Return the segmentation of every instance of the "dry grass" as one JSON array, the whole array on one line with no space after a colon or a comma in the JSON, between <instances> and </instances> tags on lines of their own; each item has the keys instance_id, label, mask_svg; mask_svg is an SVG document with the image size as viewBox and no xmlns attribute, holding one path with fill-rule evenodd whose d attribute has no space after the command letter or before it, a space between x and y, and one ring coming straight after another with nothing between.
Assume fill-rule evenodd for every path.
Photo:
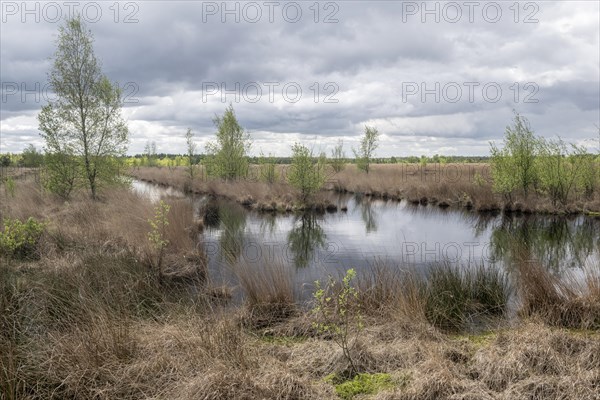
<instances>
[{"instance_id":1,"label":"dry grass","mask_svg":"<svg viewBox=\"0 0 600 400\"><path fill-rule=\"evenodd\" d=\"M23 179L27 177L32 176L39 178L39 174L40 170L39 168L21 167L13 167L15 166L8 167L0 166L0 188L5 180L9 178L16 179Z\"/></svg>"},{"instance_id":2,"label":"dry grass","mask_svg":"<svg viewBox=\"0 0 600 400\"><path fill-rule=\"evenodd\" d=\"M252 179L236 181L208 180L200 174L191 185L186 173L186 169L181 167L170 168L154 167L131 168L130 175L137 179L156 184L170 186L185 192L214 195L243 204L248 207L261 208L269 207L275 210L279 209L284 210L292 205L297 195L296 190L291 187L281 180L275 183L271 184Z\"/></svg>"},{"instance_id":3,"label":"dry grass","mask_svg":"<svg viewBox=\"0 0 600 400\"><path fill-rule=\"evenodd\" d=\"M386 318L397 318L403 320L411 320L417 322L425 322L425 309L422 297L422 280L411 271L395 268L379 263L372 266L369 272L359 275L357 287L359 295L359 301L362 312L372 316Z\"/></svg>"},{"instance_id":4,"label":"dry grass","mask_svg":"<svg viewBox=\"0 0 600 400\"><path fill-rule=\"evenodd\" d=\"M157 319L142 319L117 313L95 312L91 318L57 328L46 326L35 335L22 332L20 340L12 341L12 351L3 340L0 366L12 385L4 387L4 397L25 398L129 398L200 399L259 398L288 399L335 399L333 388L324 378L345 368L341 351L329 340L316 338L298 339L281 336L279 340L262 340L241 326L231 314L197 314L183 310ZM466 399L472 398L507 399L517 398L595 399L600 378L600 339L597 334L584 334L549 328L540 323L532 323L482 339L475 337L450 337L419 325L401 324L396 321L368 326L354 355L362 371L390 373L396 386L375 396L381 399Z\"/></svg>"},{"instance_id":5,"label":"dry grass","mask_svg":"<svg viewBox=\"0 0 600 400\"><path fill-rule=\"evenodd\" d=\"M534 212L549 213L596 212L600 211L600 192L596 191L591 197L573 195L566 207L555 207L547 197L534 193L515 193L511 202L492 191L491 166L485 163L462 164L430 164L423 166L412 164L389 164L373 165L369 175L358 171L355 165L348 165L343 171L332 178L333 183L331 187L339 191L359 192L376 197L395 199L404 199L416 204L436 204L442 207L453 205L475 209L479 211Z\"/></svg>"},{"instance_id":6,"label":"dry grass","mask_svg":"<svg viewBox=\"0 0 600 400\"><path fill-rule=\"evenodd\" d=\"M129 252L145 263L150 263L154 251L148 238L150 227L148 220L154 216L153 204L125 188L114 188L103 193L100 201L90 201L86 193L78 193L66 202L42 190L40 186L32 181L18 181L14 197L0 192L0 218L17 218L23 220L31 216L49 224L40 248L46 259L60 259L66 257L79 258L89 250L118 253ZM190 201L186 199L173 199L166 202L172 207L168 217L169 223L164 237L169 241L167 256L169 263L166 269L171 275L177 275L178 271L183 275L189 274L190 266L202 270L206 268L206 261L202 251L196 248L196 244L193 209Z\"/></svg>"},{"instance_id":7,"label":"dry grass","mask_svg":"<svg viewBox=\"0 0 600 400\"><path fill-rule=\"evenodd\" d=\"M572 274L554 275L534 260L521 259L517 263L519 294L521 303L520 312L526 316L535 316L542 319L550 325L580 329L600 329L600 292L599 288L600 276L597 266L586 268L584 279L576 279Z\"/></svg>"},{"instance_id":8,"label":"dry grass","mask_svg":"<svg viewBox=\"0 0 600 400\"><path fill-rule=\"evenodd\" d=\"M500 203L492 192L489 176L489 164L432 164L425 166L413 164L382 164L373 166L369 174L361 173L354 164L348 166L333 178L336 190L364 193L371 196L395 199L405 199L413 203L458 205L463 206L476 206L483 209L500 209Z\"/></svg>"},{"instance_id":9,"label":"dry grass","mask_svg":"<svg viewBox=\"0 0 600 400\"><path fill-rule=\"evenodd\" d=\"M527 323L521 327L493 335L489 340L480 343L478 337L473 337L431 342L428 347L429 353L420 359L414 359L412 364L401 370L409 383L403 388L381 393L375 398L380 399L551 399L597 399L600 374L597 352L599 343L597 336L581 335L561 330L553 330L537 323ZM393 344L389 346L391 352L395 352L396 348ZM418 347L414 347L414 353L422 350Z\"/></svg>"},{"instance_id":10,"label":"dry grass","mask_svg":"<svg viewBox=\"0 0 600 400\"><path fill-rule=\"evenodd\" d=\"M35 186L19 182L14 198L0 197L1 216L25 218L32 215L49 221L48 231L40 244L40 259L31 262L0 257L0 399L335 399L335 388L324 379L331 373L342 373L348 367L342 352L333 341L311 329L312 316L296 304L291 271L276 263L256 268L243 264L234 269L245 298L244 307L216 306L210 299L211 287L195 286L193 291L181 290L181 286L160 284L146 262L148 222L153 205L127 191L108 191L100 202L92 202L84 195L65 203L39 191ZM379 399L598 399L600 384L600 334L594 321L600 302L600 281L593 265L579 287L563 286L551 274L533 264L517 266L523 319L499 331L477 335L450 335L436 328L427 319L422 284L415 276L376 266L372 274L358 277L359 299L366 326L352 355L361 371L368 373L389 373L394 386L372 396ZM168 236L172 242L170 267L177 271L183 253L188 261L197 250L190 235L192 206L184 200L173 201ZM490 282L475 280L484 287Z\"/></svg>"},{"instance_id":11,"label":"dry grass","mask_svg":"<svg viewBox=\"0 0 600 400\"><path fill-rule=\"evenodd\" d=\"M252 266L246 263L239 263L232 267L243 292L245 305L247 312L244 316L245 324L255 329L265 328L286 320L297 312L296 300L294 292L293 271L290 267L281 263L269 263L258 266Z\"/></svg>"},{"instance_id":12,"label":"dry grass","mask_svg":"<svg viewBox=\"0 0 600 400\"><path fill-rule=\"evenodd\" d=\"M47 209L58 209L61 203L58 199L44 198L42 189L40 185L36 184L32 181L25 182L21 180L15 183L15 191L14 196L4 190L0 190L0 216L2 219L7 218L17 218L22 220L31 216L37 219L45 219Z\"/></svg>"},{"instance_id":13,"label":"dry grass","mask_svg":"<svg viewBox=\"0 0 600 400\"><path fill-rule=\"evenodd\" d=\"M508 277L497 268L482 265L472 266L459 266L442 263L430 266L427 276L414 269L403 269L382 265L376 265L360 276L358 286L360 307L363 313L370 316L410 320L416 323L423 323L427 322L440 329L451 331L461 331L472 325L481 325L487 320L493 321L504 317L512 290Z\"/></svg>"}]
</instances>

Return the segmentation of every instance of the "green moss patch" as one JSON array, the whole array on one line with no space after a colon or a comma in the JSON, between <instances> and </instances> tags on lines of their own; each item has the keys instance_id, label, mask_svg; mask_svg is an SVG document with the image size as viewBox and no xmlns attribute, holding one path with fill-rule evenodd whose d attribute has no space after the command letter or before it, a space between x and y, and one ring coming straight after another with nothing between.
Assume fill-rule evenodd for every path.
<instances>
[{"instance_id":1,"label":"green moss patch","mask_svg":"<svg viewBox=\"0 0 600 400\"><path fill-rule=\"evenodd\" d=\"M394 381L390 375L386 373L375 373L373 374L363 373L355 376L353 379L340 382L340 378L334 374L328 376L324 379L335 386L336 394L341 398L345 400L350 400L354 398L354 396L365 394L369 395L378 393L380 390L393 388L395 385Z\"/></svg>"}]
</instances>

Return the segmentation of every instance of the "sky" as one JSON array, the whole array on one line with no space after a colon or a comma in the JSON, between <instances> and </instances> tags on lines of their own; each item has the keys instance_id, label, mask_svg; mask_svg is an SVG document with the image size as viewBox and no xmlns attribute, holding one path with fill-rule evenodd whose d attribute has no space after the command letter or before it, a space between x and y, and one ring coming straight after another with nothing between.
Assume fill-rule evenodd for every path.
<instances>
[{"instance_id":1,"label":"sky","mask_svg":"<svg viewBox=\"0 0 600 400\"><path fill-rule=\"evenodd\" d=\"M2 95L0 119L0 152L19 152L30 143L42 150L44 143L39 135L37 117L42 106L54 98L47 81L55 50L58 30L66 18L78 12L94 35L94 49L104 74L123 88L124 102L122 114L128 122L130 134L129 154L141 153L148 142L155 141L159 153L184 153L186 129L192 128L200 153L215 136L214 118L232 104L239 122L252 136L251 154L289 155L295 141L328 153L341 138L347 155L351 155L367 125L376 127L381 134L376 156L445 155L488 155L490 141L500 142L516 111L528 118L535 133L545 137L558 137L599 152L600 100L600 10L599 1L427 1L288 1L224 2L200 1L44 2L2 1L0 41Z\"/></svg>"}]
</instances>

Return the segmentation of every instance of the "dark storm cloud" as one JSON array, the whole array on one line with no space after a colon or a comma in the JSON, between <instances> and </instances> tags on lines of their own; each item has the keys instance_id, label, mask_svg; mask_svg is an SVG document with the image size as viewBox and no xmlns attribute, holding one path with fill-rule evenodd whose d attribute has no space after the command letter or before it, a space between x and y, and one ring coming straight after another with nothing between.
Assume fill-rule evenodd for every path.
<instances>
[{"instance_id":1,"label":"dark storm cloud","mask_svg":"<svg viewBox=\"0 0 600 400\"><path fill-rule=\"evenodd\" d=\"M320 3L317 24L312 3L299 3L303 17L292 23L281 14L285 3L278 3L271 22L264 2L227 3L228 9L260 9L261 19L253 24L240 12L238 24L233 14L221 15L222 2L118 2L119 14L115 15L114 3L101 3L102 18L88 25L95 37L95 50L105 73L124 88L126 101L124 113L129 120L132 137L130 152L140 152L147 140L155 140L164 151L183 151L183 142L179 138L188 126L195 130L201 143L215 133L212 118L231 102L242 124L264 145L269 143L279 151L289 152L288 140L319 139L327 147L340 136L354 142L366 123L375 124L385 135L381 155L443 151L451 153L487 153L487 141L500 138L515 109L529 116L538 133L553 135L560 131L570 140L584 140L599 121L599 10L596 2L532 2L529 9L522 2L517 19L510 2L479 2L469 23L468 8L458 1L462 17L456 23L448 2L430 2L428 7L439 11L437 15L421 13L422 2L388 2L349 1ZM18 151L37 136L36 114L52 92L44 89L59 24L42 17L38 24L29 16L4 14L1 33L2 77L2 151ZM287 100L281 90L287 84L297 85L303 91L300 101ZM488 99L482 88L497 85L503 89L499 98ZM214 85L228 91L249 87L244 96L214 92ZM272 102L266 84L277 83ZM492 22L496 5L501 7L502 17ZM258 102L252 88L257 84L263 90ZM139 20L135 23L122 23L127 16ZM322 23L327 16L338 20L334 23ZM472 94L465 85L477 84ZM460 97L450 89L462 88ZM538 23L523 23L527 16ZM422 89L437 92L423 95Z\"/></svg>"}]
</instances>

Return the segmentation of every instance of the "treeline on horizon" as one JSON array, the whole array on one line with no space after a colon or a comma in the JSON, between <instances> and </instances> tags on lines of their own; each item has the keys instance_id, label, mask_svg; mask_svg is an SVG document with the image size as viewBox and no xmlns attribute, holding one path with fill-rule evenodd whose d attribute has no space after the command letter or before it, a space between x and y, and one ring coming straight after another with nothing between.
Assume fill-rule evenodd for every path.
<instances>
[{"instance_id":1,"label":"treeline on horizon","mask_svg":"<svg viewBox=\"0 0 600 400\"><path fill-rule=\"evenodd\" d=\"M399 157L395 156L387 157L372 157L372 164L419 163L480 163L489 162L490 156L444 156L436 154L433 156L411 156ZM126 157L130 165L135 160L145 162L153 159L158 161L157 166L168 166L168 160L181 161L175 166L184 166L187 161L187 156L182 154L159 153L154 156L149 156L146 154L138 154ZM266 160L274 161L278 164L292 164L292 156L281 157L273 156L248 156L247 158L250 164L259 164ZM195 164L200 164L209 155L203 154L196 155ZM356 160L353 156L348 158L344 158L344 162L349 163L356 163Z\"/></svg>"},{"instance_id":2,"label":"treeline on horizon","mask_svg":"<svg viewBox=\"0 0 600 400\"><path fill-rule=\"evenodd\" d=\"M446 156L436 154L432 156L407 156L375 157L371 160L373 164L395 164L399 163L420 164L473 163L486 163L490 161L490 156L474 156L470 155L462 156ZM159 153L151 155L142 153L124 157L121 159L125 164L131 166L158 166L167 167L188 166L188 156L184 154L170 153ZM0 167L23 167L34 168L43 166L44 162L44 153L37 150L35 146L29 145L20 153L8 153L0 154ZM250 156L246 158L250 164L259 164L266 160L273 161L278 164L292 164L292 156L281 157L273 156ZM208 154L196 154L194 164L201 164L203 160L207 158ZM344 162L349 164L356 163L356 159L352 157L344 158Z\"/></svg>"}]
</instances>

